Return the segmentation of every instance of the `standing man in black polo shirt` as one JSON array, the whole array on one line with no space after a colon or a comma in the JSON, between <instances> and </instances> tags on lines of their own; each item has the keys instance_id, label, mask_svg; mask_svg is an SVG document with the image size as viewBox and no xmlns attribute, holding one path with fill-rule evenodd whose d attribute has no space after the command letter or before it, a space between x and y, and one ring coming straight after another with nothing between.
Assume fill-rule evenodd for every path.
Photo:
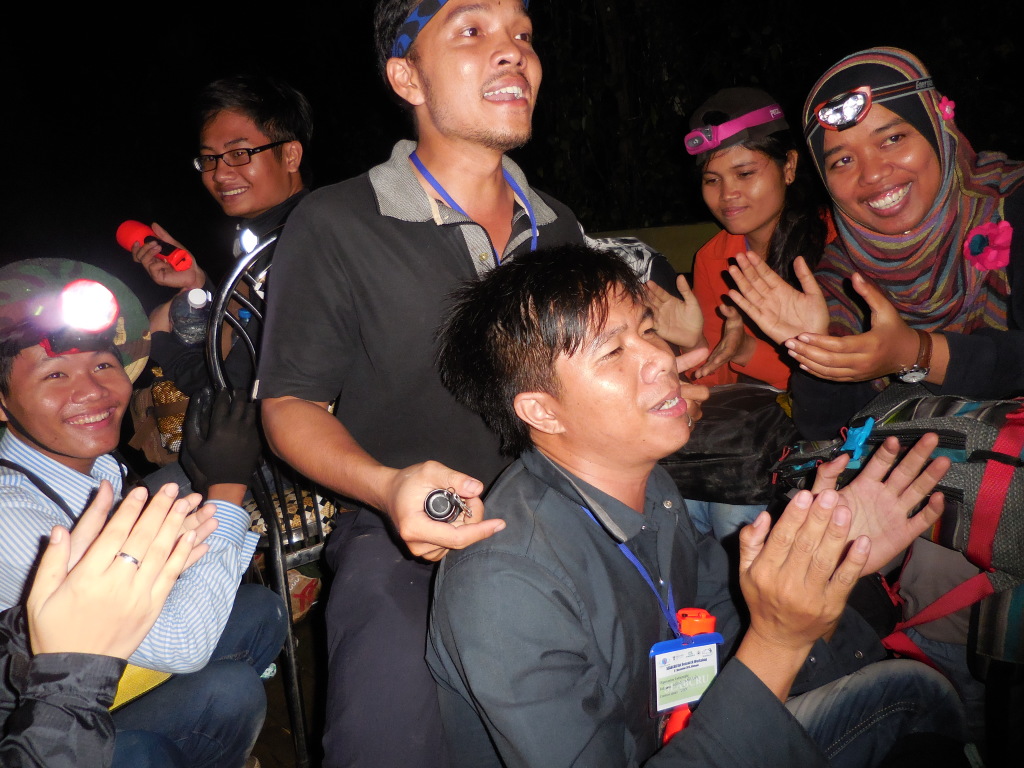
<instances>
[{"instance_id":1,"label":"standing man in black polo shirt","mask_svg":"<svg viewBox=\"0 0 1024 768\"><path fill-rule=\"evenodd\" d=\"M434 362L435 336L449 292L459 284L539 246L584 241L572 211L529 186L520 169L504 155L529 140L542 69L531 43L532 26L524 0L381 0L375 12L376 42L381 75L413 113L418 141L399 141L388 160L361 176L311 193L291 215L277 248L258 381L265 431L274 450L304 474L354 501L359 510L338 519L325 555L335 572L327 604L329 672L324 766L429 767L446 765L435 687L424 660L431 562L503 528L501 520L485 520L479 497L506 464L495 438L476 415L456 402L440 383ZM456 525L433 521L423 513L424 497L433 489L451 487L469 501L473 521Z\"/></svg>"}]
</instances>

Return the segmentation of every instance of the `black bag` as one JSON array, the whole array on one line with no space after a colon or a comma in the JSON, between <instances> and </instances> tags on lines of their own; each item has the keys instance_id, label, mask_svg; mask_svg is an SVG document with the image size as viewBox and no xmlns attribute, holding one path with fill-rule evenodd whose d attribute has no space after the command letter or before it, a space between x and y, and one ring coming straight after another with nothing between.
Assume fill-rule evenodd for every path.
<instances>
[{"instance_id":1,"label":"black bag","mask_svg":"<svg viewBox=\"0 0 1024 768\"><path fill-rule=\"evenodd\" d=\"M703 415L697 423L687 444L659 462L674 479L684 498L731 504L767 504L774 497L771 469L783 452L799 435L783 403L788 404L788 394L766 384L736 383L711 387L709 399L702 404Z\"/></svg>"}]
</instances>

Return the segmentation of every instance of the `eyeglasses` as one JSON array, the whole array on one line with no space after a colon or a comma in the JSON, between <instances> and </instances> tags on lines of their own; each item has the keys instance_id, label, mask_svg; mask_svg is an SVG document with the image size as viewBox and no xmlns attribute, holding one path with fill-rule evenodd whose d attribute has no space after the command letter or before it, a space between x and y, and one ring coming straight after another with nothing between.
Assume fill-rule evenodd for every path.
<instances>
[{"instance_id":1,"label":"eyeglasses","mask_svg":"<svg viewBox=\"0 0 1024 768\"><path fill-rule=\"evenodd\" d=\"M809 123L805 130L805 134L808 138L818 125L827 130L842 131L857 125L866 117L873 103L879 103L900 97L908 93L934 89L932 78L923 78L880 87L862 86L840 94L818 105L814 111L816 121Z\"/></svg>"},{"instance_id":2,"label":"eyeglasses","mask_svg":"<svg viewBox=\"0 0 1024 768\"><path fill-rule=\"evenodd\" d=\"M281 140L253 148L243 147L233 149L217 155L201 154L193 159L193 164L196 170L201 173L214 170L218 160L222 160L227 165L233 167L243 166L250 163L252 156L285 143L289 140Z\"/></svg>"},{"instance_id":3,"label":"eyeglasses","mask_svg":"<svg viewBox=\"0 0 1024 768\"><path fill-rule=\"evenodd\" d=\"M719 125L705 126L696 129L688 133L684 138L685 149L691 155L707 152L716 148L725 140L745 129L784 119L783 111L779 105L774 104L748 113Z\"/></svg>"}]
</instances>

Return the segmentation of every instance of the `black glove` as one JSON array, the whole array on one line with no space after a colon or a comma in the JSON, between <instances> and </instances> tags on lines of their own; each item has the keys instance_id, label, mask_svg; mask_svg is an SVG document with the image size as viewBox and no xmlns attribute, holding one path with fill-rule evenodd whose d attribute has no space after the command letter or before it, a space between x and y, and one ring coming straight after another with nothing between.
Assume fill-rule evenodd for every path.
<instances>
[{"instance_id":1,"label":"black glove","mask_svg":"<svg viewBox=\"0 0 1024 768\"><path fill-rule=\"evenodd\" d=\"M248 485L260 457L262 446L257 427L257 405L247 397L242 390L221 390L214 393L211 387L205 387L190 398L183 426L183 437L179 460L195 489L205 493L212 484L229 483Z\"/></svg>"}]
</instances>

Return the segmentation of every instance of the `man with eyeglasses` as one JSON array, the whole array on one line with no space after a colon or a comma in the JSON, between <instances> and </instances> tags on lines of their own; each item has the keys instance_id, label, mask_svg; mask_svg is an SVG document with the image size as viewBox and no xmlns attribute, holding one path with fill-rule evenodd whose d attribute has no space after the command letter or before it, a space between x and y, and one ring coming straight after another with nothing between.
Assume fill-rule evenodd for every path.
<instances>
[{"instance_id":1,"label":"man with eyeglasses","mask_svg":"<svg viewBox=\"0 0 1024 768\"><path fill-rule=\"evenodd\" d=\"M334 571L327 602L328 684L324 747L326 767L351 766L438 768L447 765L435 687L424 660L432 561L501 529L501 520L486 520L480 496L508 461L481 420L451 397L440 383L433 359L435 331L452 288L542 245L584 241L579 224L566 206L530 187L520 169L504 155L528 141L541 75L525 1L515 0L378 0L374 14L378 68L388 87L414 118L416 141L398 141L389 159L363 175L313 192L290 217L277 250L257 382L265 430L273 450L304 474L353 501L356 511L336 517L325 558ZM454 491L465 499L472 514L449 523L433 521L424 511L425 498L435 489Z\"/></svg>"},{"instance_id":2,"label":"man with eyeglasses","mask_svg":"<svg viewBox=\"0 0 1024 768\"><path fill-rule=\"evenodd\" d=\"M312 110L302 93L280 79L251 75L240 75L212 81L200 93L197 102L199 154L192 160L205 188L228 216L236 220L236 236L233 251L236 258L253 251L262 242L279 233L289 213L308 192L301 163L312 134ZM154 358L165 374L184 393L190 396L209 383L202 346L187 346L171 332L169 301L156 308L150 315ZM179 272L159 256L159 243L138 243L131 249L134 260L142 264L156 284L184 291L199 287L214 291L214 285L194 258L190 268ZM228 367L237 366L239 380L249 384L254 376L246 354L232 355ZM151 227L159 238L183 248L156 222ZM269 262L274 245L266 247L262 257Z\"/></svg>"}]
</instances>

